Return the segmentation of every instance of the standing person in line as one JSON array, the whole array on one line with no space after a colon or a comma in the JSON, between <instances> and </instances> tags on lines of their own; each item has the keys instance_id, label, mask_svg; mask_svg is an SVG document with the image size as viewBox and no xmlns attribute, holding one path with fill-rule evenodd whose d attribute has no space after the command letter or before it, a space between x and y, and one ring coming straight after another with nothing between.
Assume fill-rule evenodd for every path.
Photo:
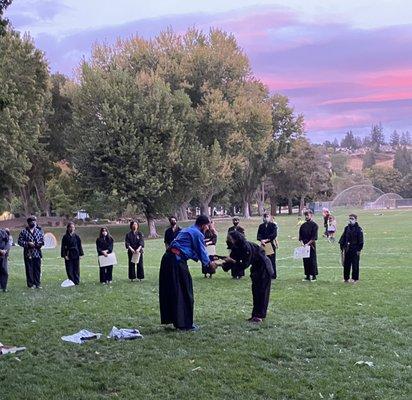
<instances>
[{"instance_id":1,"label":"standing person in line","mask_svg":"<svg viewBox=\"0 0 412 400\"><path fill-rule=\"evenodd\" d=\"M214 224L213 220L210 220L209 229L205 232L204 237L205 235L205 243L209 256L210 261L213 261L213 256L217 255L216 254L212 254L209 250L209 246L216 246L217 243L218 233L214 225ZM215 272L214 268L210 267L210 264L206 264L202 263L202 273L206 279L207 277L212 278L212 276Z\"/></svg>"},{"instance_id":2,"label":"standing person in line","mask_svg":"<svg viewBox=\"0 0 412 400\"><path fill-rule=\"evenodd\" d=\"M18 245L23 247L23 251L27 286L30 288L42 289L41 284L41 263L42 255L41 248L44 244L44 234L41 228L37 226L37 220L35 216L32 216L27 219L27 227L20 232L18 239Z\"/></svg>"},{"instance_id":3,"label":"standing person in line","mask_svg":"<svg viewBox=\"0 0 412 400\"><path fill-rule=\"evenodd\" d=\"M253 298L253 307L252 314L248 321L254 323L261 323L266 317L269 300L271 284L271 280L274 273L271 261L266 255L264 249L257 244L248 242L242 234L238 231L230 231L228 235L227 241L230 242L231 253L222 266L222 269L226 271L236 264L240 264L243 269L247 268L251 265L252 294ZM236 253L237 261L232 256L234 251Z\"/></svg>"},{"instance_id":4,"label":"standing person in line","mask_svg":"<svg viewBox=\"0 0 412 400\"><path fill-rule=\"evenodd\" d=\"M304 213L305 221L301 226L299 230L299 240L303 246L304 245L310 246L310 258L303 258L304 272L305 276L304 281L316 281L318 273L317 261L316 250L316 241L318 238L318 226L313 220L313 210L309 210Z\"/></svg>"},{"instance_id":5,"label":"standing person in line","mask_svg":"<svg viewBox=\"0 0 412 400\"><path fill-rule=\"evenodd\" d=\"M75 226L73 222L69 222L67 226L65 235L62 237L61 246L61 257L64 258L67 277L76 285L79 285L80 281L80 259L84 254L82 247L81 240L79 236L75 232Z\"/></svg>"},{"instance_id":6,"label":"standing person in line","mask_svg":"<svg viewBox=\"0 0 412 400\"><path fill-rule=\"evenodd\" d=\"M193 322L194 301L192 280L187 263L189 259L196 261L200 261L212 268L216 268L215 261L210 261L204 241L204 233L209 229L210 219L206 216L202 215L196 218L195 225L182 229L179 234L166 251L162 258L159 274L159 297L161 321L162 324L173 324L176 329L187 331L197 331L198 327Z\"/></svg>"},{"instance_id":7,"label":"standing person in line","mask_svg":"<svg viewBox=\"0 0 412 400\"><path fill-rule=\"evenodd\" d=\"M11 245L10 244L9 231L5 229L0 229L0 288L3 292L7 292L8 274L8 258Z\"/></svg>"},{"instance_id":8,"label":"standing person in line","mask_svg":"<svg viewBox=\"0 0 412 400\"><path fill-rule=\"evenodd\" d=\"M134 221L131 221L129 227L130 225L130 231L126 234L125 241L125 246L128 252L128 260L129 264L128 273L128 277L132 283L136 278L140 281L144 279L143 253L144 245L144 239L143 235L140 231L138 222ZM133 257L135 254L135 257L139 257L139 261L136 263L133 262Z\"/></svg>"},{"instance_id":9,"label":"standing person in line","mask_svg":"<svg viewBox=\"0 0 412 400\"><path fill-rule=\"evenodd\" d=\"M237 262L231 266L231 273L232 279L240 279L245 275L245 271L240 262L236 261L240 259L237 253L237 249L231 249L232 245L231 241L227 241L228 249L232 251L231 252L233 259ZM245 236L245 232L244 228L239 225L239 221L240 222L238 217L234 217L232 221L233 222L233 226L229 227L228 232L228 234L232 232L237 231L243 235Z\"/></svg>"},{"instance_id":10,"label":"standing person in line","mask_svg":"<svg viewBox=\"0 0 412 400\"><path fill-rule=\"evenodd\" d=\"M327 238L328 238L328 222L330 214L330 212L328 208L324 207L322 210L323 219L324 223L324 232L323 236Z\"/></svg>"},{"instance_id":11,"label":"standing person in line","mask_svg":"<svg viewBox=\"0 0 412 400\"><path fill-rule=\"evenodd\" d=\"M169 219L170 227L166 230L164 234L164 238L165 248L167 249L170 245L172 241L176 238L181 229L177 224L177 220L175 216L170 216Z\"/></svg>"},{"instance_id":12,"label":"standing person in line","mask_svg":"<svg viewBox=\"0 0 412 400\"><path fill-rule=\"evenodd\" d=\"M96 247L98 256L102 256L106 257L113 252L114 240L110 235L108 229L103 226L100 230L99 236L96 241ZM99 273L100 283L105 284L112 284L112 277L113 265L103 267L99 266Z\"/></svg>"},{"instance_id":13,"label":"standing person in line","mask_svg":"<svg viewBox=\"0 0 412 400\"><path fill-rule=\"evenodd\" d=\"M353 214L349 214L349 224L345 228L339 242L342 253L344 272L344 283L352 282L355 283L359 280L359 269L360 255L364 245L364 240L363 231L357 221L357 215ZM352 269L352 279L349 277Z\"/></svg>"},{"instance_id":14,"label":"standing person in line","mask_svg":"<svg viewBox=\"0 0 412 400\"><path fill-rule=\"evenodd\" d=\"M273 269L274 273L273 274L272 279L277 279L276 262L276 251L278 246L277 237L277 230L278 232L277 223L271 222L271 218L270 214L266 213L263 216L263 223L259 226L257 234L257 240L260 241L262 247L265 248L265 246L271 246L273 250L273 254L269 255L268 256L272 264Z\"/></svg>"},{"instance_id":15,"label":"standing person in line","mask_svg":"<svg viewBox=\"0 0 412 400\"><path fill-rule=\"evenodd\" d=\"M337 228L337 222L335 217L331 214L330 214L328 218L327 233L328 231L328 240L329 242L334 243L335 241L335 236Z\"/></svg>"}]
</instances>

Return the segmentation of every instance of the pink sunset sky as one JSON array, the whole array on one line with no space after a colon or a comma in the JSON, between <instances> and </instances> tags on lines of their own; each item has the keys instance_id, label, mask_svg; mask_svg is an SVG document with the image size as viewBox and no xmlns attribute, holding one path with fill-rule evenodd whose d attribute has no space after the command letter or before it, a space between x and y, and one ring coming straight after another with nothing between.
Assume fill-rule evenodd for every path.
<instances>
[{"instance_id":1,"label":"pink sunset sky","mask_svg":"<svg viewBox=\"0 0 412 400\"><path fill-rule=\"evenodd\" d=\"M340 138L349 130L362 136L369 133L371 125L381 122L387 137L395 128L400 132L412 129L412 0L360 0L356 1L326 0L253 1L246 0L230 1L145 1L119 0L115 2L91 0L87 1L71 0L15 0L6 13L15 29L32 34L37 46L45 52L52 72L61 72L70 76L83 57L87 58L94 43L103 41L111 43L118 37L129 37L134 33L150 39L169 26L179 32L193 26L207 31L211 27L221 28L235 35L240 45L250 58L253 74L259 78L274 92L279 92L288 96L297 113L301 113L305 116L307 136L315 142Z\"/></svg>"}]
</instances>

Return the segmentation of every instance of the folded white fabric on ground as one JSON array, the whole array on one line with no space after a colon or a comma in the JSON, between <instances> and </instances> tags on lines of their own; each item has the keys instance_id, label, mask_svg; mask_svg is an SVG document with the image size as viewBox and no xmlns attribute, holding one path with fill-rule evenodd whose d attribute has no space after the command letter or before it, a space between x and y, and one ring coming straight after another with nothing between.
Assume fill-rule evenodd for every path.
<instances>
[{"instance_id":1,"label":"folded white fabric on ground","mask_svg":"<svg viewBox=\"0 0 412 400\"><path fill-rule=\"evenodd\" d=\"M100 338L102 334L100 333L95 333L84 329L72 335L64 336L60 338L64 341L80 344L84 343L84 342Z\"/></svg>"},{"instance_id":2,"label":"folded white fabric on ground","mask_svg":"<svg viewBox=\"0 0 412 400\"><path fill-rule=\"evenodd\" d=\"M119 329L116 327L114 325L108 337L117 340L128 340L139 339L143 338L143 337L137 329L131 329L123 328Z\"/></svg>"},{"instance_id":3,"label":"folded white fabric on ground","mask_svg":"<svg viewBox=\"0 0 412 400\"><path fill-rule=\"evenodd\" d=\"M26 347L7 346L6 346L1 343L0 344L0 355L12 354L26 350Z\"/></svg>"},{"instance_id":4,"label":"folded white fabric on ground","mask_svg":"<svg viewBox=\"0 0 412 400\"><path fill-rule=\"evenodd\" d=\"M69 279L64 280L61 284L61 287L71 287L76 285Z\"/></svg>"}]
</instances>

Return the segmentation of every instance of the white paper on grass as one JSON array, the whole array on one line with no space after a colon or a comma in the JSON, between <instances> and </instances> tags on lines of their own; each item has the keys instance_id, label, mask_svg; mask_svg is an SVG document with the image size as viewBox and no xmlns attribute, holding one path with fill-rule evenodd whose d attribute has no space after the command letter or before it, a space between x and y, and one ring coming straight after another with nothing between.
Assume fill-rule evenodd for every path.
<instances>
[{"instance_id":1,"label":"white paper on grass","mask_svg":"<svg viewBox=\"0 0 412 400\"><path fill-rule=\"evenodd\" d=\"M51 233L49 232L44 235L44 244L43 249L52 249L56 248L57 244L57 240L55 236Z\"/></svg>"},{"instance_id":2,"label":"white paper on grass","mask_svg":"<svg viewBox=\"0 0 412 400\"><path fill-rule=\"evenodd\" d=\"M115 253L110 253L106 256L108 257L102 255L98 257L100 267L112 266L117 265L117 259Z\"/></svg>"},{"instance_id":3,"label":"white paper on grass","mask_svg":"<svg viewBox=\"0 0 412 400\"><path fill-rule=\"evenodd\" d=\"M140 339L144 337L140 334L139 330L135 329L122 328L118 329L117 327L113 326L111 331L109 334L108 338L111 338L117 340L127 340Z\"/></svg>"},{"instance_id":4,"label":"white paper on grass","mask_svg":"<svg viewBox=\"0 0 412 400\"><path fill-rule=\"evenodd\" d=\"M69 279L67 279L61 283L61 287L71 287L76 285Z\"/></svg>"},{"instance_id":5,"label":"white paper on grass","mask_svg":"<svg viewBox=\"0 0 412 400\"><path fill-rule=\"evenodd\" d=\"M78 344L81 344L87 341L92 340L98 339L100 338L102 334L100 333L95 333L84 329L72 335L64 336L61 337L62 340L65 341Z\"/></svg>"},{"instance_id":6,"label":"white paper on grass","mask_svg":"<svg viewBox=\"0 0 412 400\"><path fill-rule=\"evenodd\" d=\"M131 260L132 263L137 264L139 263L141 253L139 252L135 253L133 253Z\"/></svg>"},{"instance_id":7,"label":"white paper on grass","mask_svg":"<svg viewBox=\"0 0 412 400\"><path fill-rule=\"evenodd\" d=\"M310 258L310 246L308 246L304 245L306 246L302 246L295 248L293 258L296 259Z\"/></svg>"},{"instance_id":8,"label":"white paper on grass","mask_svg":"<svg viewBox=\"0 0 412 400\"><path fill-rule=\"evenodd\" d=\"M206 247L207 251L209 256L213 256L216 255L216 246L214 245L210 245Z\"/></svg>"}]
</instances>

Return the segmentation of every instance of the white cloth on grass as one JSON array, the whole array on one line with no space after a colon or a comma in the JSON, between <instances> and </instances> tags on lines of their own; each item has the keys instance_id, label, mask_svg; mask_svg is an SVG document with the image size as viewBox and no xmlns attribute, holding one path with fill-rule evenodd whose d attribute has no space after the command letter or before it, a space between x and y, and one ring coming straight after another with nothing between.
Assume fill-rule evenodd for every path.
<instances>
[{"instance_id":1,"label":"white cloth on grass","mask_svg":"<svg viewBox=\"0 0 412 400\"><path fill-rule=\"evenodd\" d=\"M102 334L100 333L95 333L84 329L72 335L64 336L61 337L62 340L65 341L73 343L80 344L84 343L84 342L100 338Z\"/></svg>"},{"instance_id":2,"label":"white cloth on grass","mask_svg":"<svg viewBox=\"0 0 412 400\"><path fill-rule=\"evenodd\" d=\"M128 340L139 339L143 338L143 337L137 329L131 329L123 328L119 329L116 327L114 325L108 337L117 340Z\"/></svg>"},{"instance_id":3,"label":"white cloth on grass","mask_svg":"<svg viewBox=\"0 0 412 400\"><path fill-rule=\"evenodd\" d=\"M67 279L61 283L61 287L71 287L76 285L69 279Z\"/></svg>"}]
</instances>

